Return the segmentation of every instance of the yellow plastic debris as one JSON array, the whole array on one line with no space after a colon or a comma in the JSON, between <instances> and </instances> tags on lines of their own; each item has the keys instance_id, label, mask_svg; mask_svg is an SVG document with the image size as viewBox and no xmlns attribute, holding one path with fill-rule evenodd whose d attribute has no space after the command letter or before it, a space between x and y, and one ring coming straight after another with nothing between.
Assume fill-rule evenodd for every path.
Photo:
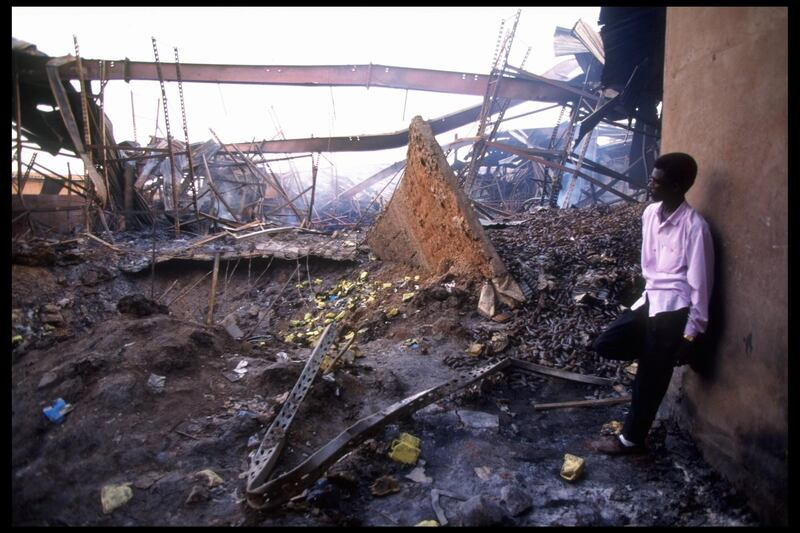
<instances>
[{"instance_id":1,"label":"yellow plastic debris","mask_svg":"<svg viewBox=\"0 0 800 533\"><path fill-rule=\"evenodd\" d=\"M625 367L624 371L629 374L633 376L635 376L637 372L638 368L638 364L639 363L635 362L630 365L626 367Z\"/></svg>"},{"instance_id":2,"label":"yellow plastic debris","mask_svg":"<svg viewBox=\"0 0 800 533\"><path fill-rule=\"evenodd\" d=\"M414 278L413 278L415 282L418 282L419 281L420 277L419 275L415 275Z\"/></svg>"},{"instance_id":3,"label":"yellow plastic debris","mask_svg":"<svg viewBox=\"0 0 800 533\"><path fill-rule=\"evenodd\" d=\"M469 355L478 357L482 352L485 345L478 343L473 343L470 347L465 350Z\"/></svg>"},{"instance_id":4,"label":"yellow plastic debris","mask_svg":"<svg viewBox=\"0 0 800 533\"><path fill-rule=\"evenodd\" d=\"M415 294L414 292L408 292L403 294L402 299L403 302L406 302L413 298Z\"/></svg>"},{"instance_id":5,"label":"yellow plastic debris","mask_svg":"<svg viewBox=\"0 0 800 533\"><path fill-rule=\"evenodd\" d=\"M440 525L437 520L423 520L416 524L415 527L437 527Z\"/></svg>"},{"instance_id":6,"label":"yellow plastic debris","mask_svg":"<svg viewBox=\"0 0 800 533\"><path fill-rule=\"evenodd\" d=\"M402 433L399 439L395 439L392 443L389 455L390 458L396 461L407 464L416 464L418 458L420 453L420 448L421 440L413 435L406 433Z\"/></svg>"},{"instance_id":7,"label":"yellow plastic debris","mask_svg":"<svg viewBox=\"0 0 800 533\"><path fill-rule=\"evenodd\" d=\"M392 287L392 283L388 282L384 283L383 283L381 287L384 289L387 289Z\"/></svg>"},{"instance_id":8,"label":"yellow plastic debris","mask_svg":"<svg viewBox=\"0 0 800 533\"><path fill-rule=\"evenodd\" d=\"M312 314L310 313L306 313L303 320L307 322L308 321L312 319Z\"/></svg>"},{"instance_id":9,"label":"yellow plastic debris","mask_svg":"<svg viewBox=\"0 0 800 533\"><path fill-rule=\"evenodd\" d=\"M293 343L295 339L295 334L293 333L291 333L284 338L284 342L289 343Z\"/></svg>"},{"instance_id":10,"label":"yellow plastic debris","mask_svg":"<svg viewBox=\"0 0 800 533\"><path fill-rule=\"evenodd\" d=\"M303 325L303 321L299 320L290 320L290 326L293 327L299 327Z\"/></svg>"},{"instance_id":11,"label":"yellow plastic debris","mask_svg":"<svg viewBox=\"0 0 800 533\"><path fill-rule=\"evenodd\" d=\"M125 484L113 485L107 485L101 488L101 501L103 512L108 514L128 502L133 497L133 492L130 486L132 483L123 483Z\"/></svg>"},{"instance_id":12,"label":"yellow plastic debris","mask_svg":"<svg viewBox=\"0 0 800 533\"><path fill-rule=\"evenodd\" d=\"M387 318L392 318L399 314L399 309L397 308L391 308L386 314Z\"/></svg>"},{"instance_id":13,"label":"yellow plastic debris","mask_svg":"<svg viewBox=\"0 0 800 533\"><path fill-rule=\"evenodd\" d=\"M327 325L333 322L335 320L332 318L326 318L323 323L325 325Z\"/></svg>"},{"instance_id":14,"label":"yellow plastic debris","mask_svg":"<svg viewBox=\"0 0 800 533\"><path fill-rule=\"evenodd\" d=\"M572 482L578 479L578 477L582 474L585 463L583 458L567 453L564 455L564 462L560 473L561 477L568 481Z\"/></svg>"},{"instance_id":15,"label":"yellow plastic debris","mask_svg":"<svg viewBox=\"0 0 800 533\"><path fill-rule=\"evenodd\" d=\"M23 336L21 335L14 335L11 340L12 344L15 344L23 341Z\"/></svg>"},{"instance_id":16,"label":"yellow plastic debris","mask_svg":"<svg viewBox=\"0 0 800 533\"><path fill-rule=\"evenodd\" d=\"M323 280L319 278L315 278L313 281L315 285L319 285L322 284Z\"/></svg>"},{"instance_id":17,"label":"yellow plastic debris","mask_svg":"<svg viewBox=\"0 0 800 533\"><path fill-rule=\"evenodd\" d=\"M343 310L334 316L334 320L339 321L341 321L345 316L347 311Z\"/></svg>"},{"instance_id":18,"label":"yellow plastic debris","mask_svg":"<svg viewBox=\"0 0 800 533\"><path fill-rule=\"evenodd\" d=\"M359 280L362 281L366 280L368 276L368 272L366 271L362 271L359 276Z\"/></svg>"},{"instance_id":19,"label":"yellow plastic debris","mask_svg":"<svg viewBox=\"0 0 800 533\"><path fill-rule=\"evenodd\" d=\"M355 332L351 331L347 333L344 338L345 340L349 340L353 338L356 334Z\"/></svg>"},{"instance_id":20,"label":"yellow plastic debris","mask_svg":"<svg viewBox=\"0 0 800 533\"><path fill-rule=\"evenodd\" d=\"M332 312L329 312L325 314L325 318L331 318L331 319L335 318L336 314Z\"/></svg>"},{"instance_id":21,"label":"yellow plastic debris","mask_svg":"<svg viewBox=\"0 0 800 533\"><path fill-rule=\"evenodd\" d=\"M376 301L375 297L374 296L370 296L366 299L366 303L369 304L370 304Z\"/></svg>"},{"instance_id":22,"label":"yellow plastic debris","mask_svg":"<svg viewBox=\"0 0 800 533\"><path fill-rule=\"evenodd\" d=\"M419 448L421 444L421 439L409 433L401 433L399 440L408 444L413 447Z\"/></svg>"},{"instance_id":23,"label":"yellow plastic debris","mask_svg":"<svg viewBox=\"0 0 800 533\"><path fill-rule=\"evenodd\" d=\"M205 469L196 473L196 476L201 476L205 477L209 487L213 487L224 484L224 480L217 474L213 470L209 469Z\"/></svg>"},{"instance_id":24,"label":"yellow plastic debris","mask_svg":"<svg viewBox=\"0 0 800 533\"><path fill-rule=\"evenodd\" d=\"M323 309L327 306L326 302L318 300L316 300L316 305L318 309Z\"/></svg>"}]
</instances>

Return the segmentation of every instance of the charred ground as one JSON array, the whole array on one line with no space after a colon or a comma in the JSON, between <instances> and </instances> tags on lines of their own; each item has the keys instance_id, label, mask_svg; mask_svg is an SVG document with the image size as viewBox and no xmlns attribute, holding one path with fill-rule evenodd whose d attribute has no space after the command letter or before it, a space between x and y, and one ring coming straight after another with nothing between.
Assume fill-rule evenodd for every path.
<instances>
[{"instance_id":1,"label":"charred ground","mask_svg":"<svg viewBox=\"0 0 800 533\"><path fill-rule=\"evenodd\" d=\"M490 321L476 312L479 281L448 275L431 277L372 259L360 233L319 237L356 245L355 260L248 258L221 262L214 327L207 326L210 262L173 259L133 274L120 267L125 257L91 241L15 243L12 256L12 523L16 525L411 525L435 517L430 490L448 491L463 500L440 495L439 502L450 523L525 525L753 525L758 523L732 488L712 472L689 439L665 420L652 431L649 455L637 459L603 457L585 447L606 422L623 419L626 405L535 411L534 403L627 395L630 378L621 364L598 360L588 348L592 339L639 291L638 256L641 206L535 212L522 223L488 230L489 237L511 272L534 290L527 305L503 311L502 321ZM295 466L356 420L494 357L515 357L544 365L616 379L615 387L587 385L519 371L500 373L390 425L339 461L303 495L274 512L254 512L242 501L247 460L301 372L324 322L337 317L337 349L351 332L356 337L341 365L325 378L318 377L297 414L276 472ZM415 467L394 462L387 455L390 443L403 431L422 438L420 461ZM130 483L134 497L111 513L103 514L99 495L104 485ZM573 485L558 477L565 452L585 458L585 475ZM60 425L50 422L41 412L59 396L75 407ZM136 235L117 237L116 245L146 256L148 242ZM399 491L376 497L370 487L382 476L393 476ZM229 316L245 336L236 341L220 323ZM213 487L198 471L212 469L224 482ZM123 297L136 294L146 299L121 305ZM152 375L165 377L162 387L148 383ZM148 300L168 305L169 315ZM232 372L246 360L245 373ZM465 351L478 343L477 356Z\"/></svg>"}]
</instances>

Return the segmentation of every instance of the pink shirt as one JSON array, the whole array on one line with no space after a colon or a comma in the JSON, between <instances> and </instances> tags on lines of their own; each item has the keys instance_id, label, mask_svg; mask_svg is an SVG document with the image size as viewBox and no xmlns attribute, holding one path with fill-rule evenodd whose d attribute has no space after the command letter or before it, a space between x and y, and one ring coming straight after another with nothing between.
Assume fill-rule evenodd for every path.
<instances>
[{"instance_id":1,"label":"pink shirt","mask_svg":"<svg viewBox=\"0 0 800 533\"><path fill-rule=\"evenodd\" d=\"M646 283L644 293L630 308L637 309L649 301L649 316L688 307L689 312L684 334L693 336L706 331L708 320L708 305L713 282L713 265L714 259L713 244L708 225L701 215L684 201L663 223L658 216L663 202L652 203L643 212L643 236L641 256L642 273Z\"/></svg>"}]
</instances>

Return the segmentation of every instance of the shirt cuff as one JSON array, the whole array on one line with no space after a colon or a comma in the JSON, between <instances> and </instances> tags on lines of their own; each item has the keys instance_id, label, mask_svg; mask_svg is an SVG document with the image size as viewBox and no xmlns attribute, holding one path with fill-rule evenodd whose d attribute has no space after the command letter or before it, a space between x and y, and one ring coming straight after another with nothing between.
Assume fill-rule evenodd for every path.
<instances>
[{"instance_id":1,"label":"shirt cuff","mask_svg":"<svg viewBox=\"0 0 800 533\"><path fill-rule=\"evenodd\" d=\"M684 331L684 336L689 336L696 337L702 333L702 332L697 331L697 329L689 325L687 325Z\"/></svg>"}]
</instances>

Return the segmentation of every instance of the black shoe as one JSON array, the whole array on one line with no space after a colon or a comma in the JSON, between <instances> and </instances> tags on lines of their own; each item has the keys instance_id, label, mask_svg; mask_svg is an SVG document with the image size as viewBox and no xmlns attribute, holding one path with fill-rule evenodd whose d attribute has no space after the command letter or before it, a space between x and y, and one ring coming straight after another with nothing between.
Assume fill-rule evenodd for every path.
<instances>
[{"instance_id":1,"label":"black shoe","mask_svg":"<svg viewBox=\"0 0 800 533\"><path fill-rule=\"evenodd\" d=\"M604 437L595 440L590 443L590 446L594 451L611 455L633 455L646 453L647 450L644 445L638 444L631 446L627 446L622 443L618 436L613 436L609 437Z\"/></svg>"}]
</instances>

